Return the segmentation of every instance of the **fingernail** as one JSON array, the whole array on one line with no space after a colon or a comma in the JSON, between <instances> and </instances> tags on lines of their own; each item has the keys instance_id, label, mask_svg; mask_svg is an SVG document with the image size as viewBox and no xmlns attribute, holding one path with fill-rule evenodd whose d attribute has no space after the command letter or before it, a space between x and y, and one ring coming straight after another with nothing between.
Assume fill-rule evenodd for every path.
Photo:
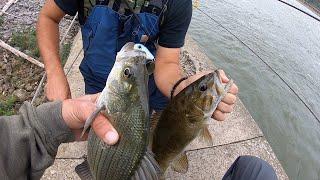
<instances>
[{"instance_id":1,"label":"fingernail","mask_svg":"<svg viewBox=\"0 0 320 180\"><path fill-rule=\"evenodd\" d=\"M118 135L119 134L113 131L110 131L106 133L104 140L108 145L113 145L117 142L119 137Z\"/></svg>"}]
</instances>

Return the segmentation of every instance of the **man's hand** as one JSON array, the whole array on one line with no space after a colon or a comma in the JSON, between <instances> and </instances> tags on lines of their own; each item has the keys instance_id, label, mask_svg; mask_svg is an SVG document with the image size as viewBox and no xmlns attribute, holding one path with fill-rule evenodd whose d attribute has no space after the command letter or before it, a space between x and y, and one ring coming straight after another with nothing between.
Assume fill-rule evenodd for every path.
<instances>
[{"instance_id":1,"label":"man's hand","mask_svg":"<svg viewBox=\"0 0 320 180\"><path fill-rule=\"evenodd\" d=\"M71 98L71 95L69 85L67 80L64 74L62 73L58 74L57 72L57 75L53 77L48 77L47 83L45 87L45 93L48 100L51 101L59 100L63 101L63 100Z\"/></svg>"},{"instance_id":2,"label":"man's hand","mask_svg":"<svg viewBox=\"0 0 320 180\"><path fill-rule=\"evenodd\" d=\"M62 115L65 122L70 129L71 129L75 136L77 141L86 140L88 136L87 132L82 139L80 138L83 128L85 122L90 115L95 111L96 107L95 103L97 98L101 94L96 94L94 95L87 95L76 99L72 99L64 100L62 106ZM119 137L118 133L116 131L107 119L106 117L101 114L99 114L97 118L93 121L92 127L99 138L109 145L114 145L118 141Z\"/></svg>"},{"instance_id":3,"label":"man's hand","mask_svg":"<svg viewBox=\"0 0 320 180\"><path fill-rule=\"evenodd\" d=\"M226 118L227 114L232 112L236 101L238 92L238 88L236 84L233 84L230 89L226 96L224 98L219 104L217 108L214 112L212 117L217 120L220 121L224 121ZM221 76L222 82L223 83L228 83L229 81L224 71L223 70L219 70Z\"/></svg>"}]
</instances>

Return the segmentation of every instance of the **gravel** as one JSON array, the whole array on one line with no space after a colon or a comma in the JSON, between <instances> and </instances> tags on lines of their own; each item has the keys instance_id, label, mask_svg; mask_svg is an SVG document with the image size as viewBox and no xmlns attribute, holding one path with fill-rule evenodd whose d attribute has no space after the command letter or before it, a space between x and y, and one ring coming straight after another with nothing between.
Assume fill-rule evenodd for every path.
<instances>
[{"instance_id":1,"label":"gravel","mask_svg":"<svg viewBox=\"0 0 320 180\"><path fill-rule=\"evenodd\" d=\"M38 67L25 60L18 57L0 47L0 102L5 100L12 95L16 96L17 102L15 106L15 111L19 108L22 102L25 100L31 101L33 97L39 82L44 72L44 69ZM29 28L35 28L40 10L46 0L19 0L14 4L10 6L10 7L3 16L3 22L0 26L0 39L8 43L9 43L14 32L22 32ZM59 24L60 38L61 39L67 30L73 18L73 17L66 15ZM67 36L64 44L71 43L79 28L79 24L76 23ZM35 100L35 105L39 104L46 100L43 95ZM5 4L6 4L7 0L0 0L0 11ZM19 46L14 48L19 49Z\"/></svg>"},{"instance_id":2,"label":"gravel","mask_svg":"<svg viewBox=\"0 0 320 180\"><path fill-rule=\"evenodd\" d=\"M35 28L36 26L37 21L39 13L45 1L43 0L19 0L14 4L10 6L10 8L5 12L9 14L3 14L4 21L1 27L0 28L0 36L4 41L8 41L10 38L13 32L21 32L26 29L32 27L30 28ZM61 38L67 30L71 22L73 17L66 15L60 23L59 27L61 34ZM75 24L71 30L71 31L67 37L67 38L66 42L70 42L76 34L78 30L79 25L77 22L76 26Z\"/></svg>"},{"instance_id":3,"label":"gravel","mask_svg":"<svg viewBox=\"0 0 320 180\"><path fill-rule=\"evenodd\" d=\"M17 57L11 53L0 48L0 59L3 61L0 61L0 101L4 101L10 97L15 96L17 100L15 110L18 110L23 101L27 100L31 101L32 98L43 73L43 69L38 67L23 59ZM39 98L43 101L44 97L43 96Z\"/></svg>"}]
</instances>

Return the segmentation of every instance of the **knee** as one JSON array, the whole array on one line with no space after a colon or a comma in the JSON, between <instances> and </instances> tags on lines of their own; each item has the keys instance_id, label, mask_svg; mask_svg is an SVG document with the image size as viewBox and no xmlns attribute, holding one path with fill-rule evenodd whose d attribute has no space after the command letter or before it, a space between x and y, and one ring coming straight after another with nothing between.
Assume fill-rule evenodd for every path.
<instances>
[{"instance_id":1,"label":"knee","mask_svg":"<svg viewBox=\"0 0 320 180\"><path fill-rule=\"evenodd\" d=\"M242 165L249 165L262 167L263 166L270 168L272 168L273 169L271 165L264 160L254 156L244 155L246 156L239 156L237 160L237 163Z\"/></svg>"},{"instance_id":2,"label":"knee","mask_svg":"<svg viewBox=\"0 0 320 180\"><path fill-rule=\"evenodd\" d=\"M244 170L245 171L249 172L250 175L251 173L251 177L255 177L255 179L277 179L277 177L273 168L269 163L257 157L253 156L240 156L237 160L237 166Z\"/></svg>"}]
</instances>

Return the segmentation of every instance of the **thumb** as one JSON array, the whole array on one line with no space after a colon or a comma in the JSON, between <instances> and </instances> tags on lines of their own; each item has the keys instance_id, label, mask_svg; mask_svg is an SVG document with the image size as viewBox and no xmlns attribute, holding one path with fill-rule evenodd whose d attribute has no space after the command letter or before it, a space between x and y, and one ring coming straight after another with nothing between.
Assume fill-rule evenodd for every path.
<instances>
[{"instance_id":1,"label":"thumb","mask_svg":"<svg viewBox=\"0 0 320 180\"><path fill-rule=\"evenodd\" d=\"M99 114L93 122L92 125L92 127L98 137L102 139L103 141L109 145L113 145L116 144L119 138L119 135L112 125L104 115Z\"/></svg>"}]
</instances>

